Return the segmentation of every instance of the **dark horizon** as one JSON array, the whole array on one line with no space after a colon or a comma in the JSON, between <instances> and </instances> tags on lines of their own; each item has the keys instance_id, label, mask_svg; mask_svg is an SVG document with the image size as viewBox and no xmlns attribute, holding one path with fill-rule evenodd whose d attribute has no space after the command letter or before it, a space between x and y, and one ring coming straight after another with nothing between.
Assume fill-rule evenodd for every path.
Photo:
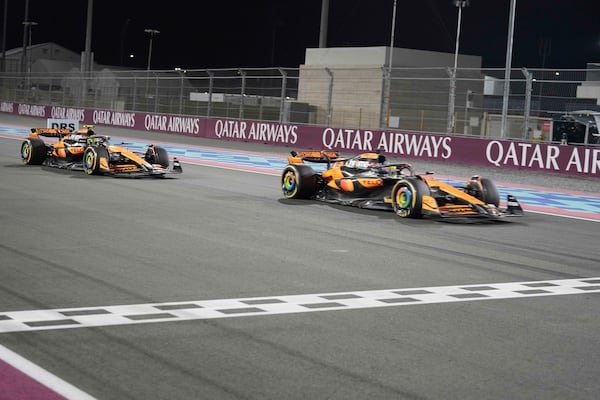
<instances>
[{"instance_id":1,"label":"dark horizon","mask_svg":"<svg viewBox=\"0 0 600 400\"><path fill-rule=\"evenodd\" d=\"M156 29L161 32L153 38L152 69L172 69L176 67L188 69L254 67L297 67L304 62L305 49L319 47L321 0L272 0L201 2L196 7L164 7L160 4L138 1L95 0L93 9L92 46L96 63L145 68L147 63L149 36L144 29ZM557 4L541 0L517 0L512 67L582 69L589 62L600 62L600 31L597 27L597 12L592 0L574 0ZM457 9L451 0L424 0L410 3L398 2L394 47L455 53ZM390 46L393 0L330 0L327 47L368 46ZM484 0L471 0L469 7L463 9L459 53L482 57L482 67L504 68L508 33L509 1L489 3ZM32 44L54 42L75 52L82 52L85 47L87 0L62 0L57 1L29 0L29 21L38 23L32 29ZM8 2L6 50L23 46L24 3Z\"/></svg>"}]
</instances>

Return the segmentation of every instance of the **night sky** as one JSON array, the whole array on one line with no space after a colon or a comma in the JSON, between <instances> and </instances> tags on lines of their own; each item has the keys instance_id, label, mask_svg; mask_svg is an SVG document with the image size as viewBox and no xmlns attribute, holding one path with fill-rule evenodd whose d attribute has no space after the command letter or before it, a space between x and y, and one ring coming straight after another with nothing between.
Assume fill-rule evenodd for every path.
<instances>
[{"instance_id":1,"label":"night sky","mask_svg":"<svg viewBox=\"0 0 600 400\"><path fill-rule=\"evenodd\" d=\"M96 63L146 68L149 39L145 28L161 30L153 40L152 69L171 69L178 67L188 69L254 67L297 67L304 62L305 48L319 45L321 0L255 0L181 1L95 0L92 43ZM587 62L600 62L600 0L517 0L512 68L585 68ZM458 12L451 0L398 0L394 44L399 47L454 53ZM393 0L330 0L327 47L354 46L386 46L390 45ZM470 7L463 9L459 53L482 56L484 67L503 68L505 64L510 0L470 0ZM39 23L32 30L32 43L53 42L80 53L85 47L87 0L29 0L29 20ZM25 0L8 0L6 50L22 46Z\"/></svg>"}]
</instances>

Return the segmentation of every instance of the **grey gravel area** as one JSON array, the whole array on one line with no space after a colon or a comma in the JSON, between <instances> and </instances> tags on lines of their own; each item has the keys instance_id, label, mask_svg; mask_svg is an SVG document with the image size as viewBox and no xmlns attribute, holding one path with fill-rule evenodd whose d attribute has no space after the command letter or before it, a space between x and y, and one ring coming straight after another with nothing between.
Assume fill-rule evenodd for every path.
<instances>
[{"instance_id":1,"label":"grey gravel area","mask_svg":"<svg viewBox=\"0 0 600 400\"><path fill-rule=\"evenodd\" d=\"M400 162L410 162L417 172L432 171L441 176L464 178L474 175L478 175L490 178L499 184L514 184L595 194L600 194L600 178L576 177L552 173L533 172L529 171L503 168L473 166L415 159L401 159L395 157L389 161ZM189 136L103 127L95 130L108 135L117 136L123 136L148 140L153 140L178 143L260 152L267 152L279 155L287 155L292 150L304 150L294 148L275 146L262 144L189 137ZM45 126L45 120L40 119L0 114L0 124L27 126Z\"/></svg>"}]
</instances>

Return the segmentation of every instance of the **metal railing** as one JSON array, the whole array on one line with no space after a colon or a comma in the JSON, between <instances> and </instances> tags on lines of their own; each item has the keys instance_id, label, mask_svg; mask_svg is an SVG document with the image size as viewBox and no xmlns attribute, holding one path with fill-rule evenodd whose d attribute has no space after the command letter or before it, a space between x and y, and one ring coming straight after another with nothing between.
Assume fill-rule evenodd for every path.
<instances>
[{"instance_id":1,"label":"metal railing","mask_svg":"<svg viewBox=\"0 0 600 400\"><path fill-rule=\"evenodd\" d=\"M503 137L501 126L504 85L504 69L458 69L456 74L455 95L455 128L450 132L447 127L451 78L448 68L393 68L389 76L384 68L313 67L309 70L282 68L129 71L106 69L84 75L78 72L58 73L1 73L0 101L141 112L313 124L356 129L392 129L489 137ZM588 69L574 70L515 69L511 71L509 103L505 138L540 140L557 140L554 123L572 119L575 111L600 112L600 66L591 63ZM582 124L586 133L581 141L593 144L600 143L594 117ZM386 84L390 84L389 99L384 97Z\"/></svg>"}]
</instances>

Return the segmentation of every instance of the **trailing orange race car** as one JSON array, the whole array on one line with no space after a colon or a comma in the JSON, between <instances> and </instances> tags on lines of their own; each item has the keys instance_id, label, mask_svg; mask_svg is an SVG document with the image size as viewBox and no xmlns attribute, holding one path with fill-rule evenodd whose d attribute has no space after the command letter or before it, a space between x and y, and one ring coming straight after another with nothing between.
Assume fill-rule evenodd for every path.
<instances>
[{"instance_id":1,"label":"trailing orange race car","mask_svg":"<svg viewBox=\"0 0 600 400\"><path fill-rule=\"evenodd\" d=\"M281 176L281 185L284 197L288 199L311 199L340 204L372 209L390 210L400 217L407 218L420 218L424 216L444 218L457 217L476 217L497 220L509 216L523 216L523 210L515 196L507 195L506 207L501 207L499 191L491 179L473 176L461 187L454 186L433 177L431 173L415 174L412 167L409 163L390 164L384 155L377 153L365 153L349 158L340 157L337 152L318 151L292 152ZM310 166L305 163L325 163L327 167L323 172L317 172Z\"/></svg>"},{"instance_id":2,"label":"trailing orange race car","mask_svg":"<svg viewBox=\"0 0 600 400\"><path fill-rule=\"evenodd\" d=\"M161 177L171 173L182 173L182 168L176 157L171 161L166 150L160 146L148 145L143 153L130 150L125 147L111 144L109 136L96 135L91 125L86 125L81 129L74 132L66 129L40 128L32 128L28 138L23 141L21 147L21 157L24 164L29 165L38 165L75 170L81 170L90 175L99 175L106 174L116 176L124 176L135 177L146 176ZM58 138L54 143L46 143L41 137Z\"/></svg>"}]
</instances>

